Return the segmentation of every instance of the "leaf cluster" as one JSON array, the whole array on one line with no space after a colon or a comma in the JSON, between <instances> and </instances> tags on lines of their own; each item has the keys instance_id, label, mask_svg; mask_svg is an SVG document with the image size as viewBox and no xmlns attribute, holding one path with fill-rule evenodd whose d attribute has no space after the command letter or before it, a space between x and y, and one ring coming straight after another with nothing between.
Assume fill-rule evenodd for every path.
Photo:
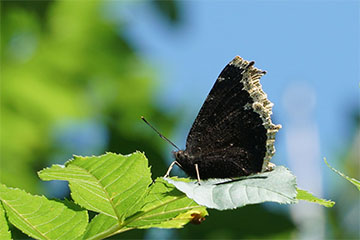
<instances>
[{"instance_id":1,"label":"leaf cluster","mask_svg":"<svg viewBox=\"0 0 360 240\"><path fill-rule=\"evenodd\" d=\"M297 189L295 176L283 166L276 167L271 171L236 179L212 179L198 183L189 179L173 178L158 178L153 182L147 159L143 153L136 152L129 155L124 155L109 153L99 156L84 157L76 156L64 165L54 165L49 168L41 170L38 174L41 179L46 181L57 180L68 181L71 192L72 201L50 200L43 196L35 196L18 189L9 188L4 185L0 184L0 196L1 204L0 211L1 239L11 239L8 227L8 221L30 237L37 239L101 239L134 229L161 228L181 228L188 223L201 223L207 214L206 207L221 210L232 209L248 205L270 201L285 204L295 203L299 200L304 200L320 204L327 207L333 206L334 202L320 199L303 190ZM89 210L98 214L89 221Z\"/></svg>"},{"instance_id":2,"label":"leaf cluster","mask_svg":"<svg viewBox=\"0 0 360 240\"><path fill-rule=\"evenodd\" d=\"M71 191L71 196L74 201L66 201L50 200L42 196L33 196L19 189L8 188L4 185L0 185L0 198L3 206L0 211L1 239L11 239L6 222L5 211L9 222L31 237L38 239L102 239L129 230L155 227L162 228L180 228L193 219L199 216L203 217L207 215L206 209L196 203L163 179L157 179L154 183L151 178L151 174L146 157L140 151L127 156L110 153L101 156L85 157L76 156L63 166L57 165L44 169L38 173L42 180L68 180ZM88 224L88 210L98 213Z\"/></svg>"}]
</instances>

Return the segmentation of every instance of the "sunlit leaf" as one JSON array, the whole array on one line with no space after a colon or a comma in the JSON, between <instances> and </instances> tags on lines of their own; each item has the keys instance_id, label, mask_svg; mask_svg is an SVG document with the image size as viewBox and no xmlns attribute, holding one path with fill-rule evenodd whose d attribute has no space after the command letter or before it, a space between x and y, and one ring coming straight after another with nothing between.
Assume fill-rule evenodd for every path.
<instances>
[{"instance_id":1,"label":"sunlit leaf","mask_svg":"<svg viewBox=\"0 0 360 240\"><path fill-rule=\"evenodd\" d=\"M74 159L66 163L65 166L55 165L39 172L39 176L44 180L69 180L72 198L80 205L86 208L101 213L94 217L88 226L83 237L87 239L100 238L104 238L125 231L138 228L148 228L152 227L165 228L179 228L194 219L202 219L207 213L205 208L197 204L164 180L159 178L152 184L148 163L146 157L141 153L137 152L126 156L110 153L97 157L74 157Z\"/></svg>"},{"instance_id":2,"label":"sunlit leaf","mask_svg":"<svg viewBox=\"0 0 360 240\"><path fill-rule=\"evenodd\" d=\"M196 181L186 182L179 180L166 178L166 180L200 205L210 208L214 208L219 210L232 209L250 204L262 203L268 201L282 203L296 203L296 178L284 167L278 166L272 171L266 172L250 176L235 180L227 179L210 179L205 181L201 181L201 186Z\"/></svg>"},{"instance_id":3,"label":"sunlit leaf","mask_svg":"<svg viewBox=\"0 0 360 240\"><path fill-rule=\"evenodd\" d=\"M144 228L147 228L153 227L156 228L181 228L185 225L190 222L194 224L199 224L203 221L205 220L205 216L209 215L208 214L205 207L201 208L194 208L194 210L190 210L184 213L182 213L177 216L176 217L164 222L157 224L149 225Z\"/></svg>"},{"instance_id":4,"label":"sunlit leaf","mask_svg":"<svg viewBox=\"0 0 360 240\"><path fill-rule=\"evenodd\" d=\"M333 207L335 203L334 201L328 200L323 199L316 197L310 193L304 190L298 189L297 190L298 194L297 195L297 199L299 200L303 200L315 203L322 205L326 207Z\"/></svg>"},{"instance_id":5,"label":"sunlit leaf","mask_svg":"<svg viewBox=\"0 0 360 240\"><path fill-rule=\"evenodd\" d=\"M166 223L166 222L178 216L179 214L194 210L203 216L207 215L205 208L199 205L191 199L190 199L183 193L179 191L172 185L166 182L164 179L158 178L155 182L151 187L150 192L145 199L145 204L140 213L139 213L128 219L128 227L145 228L149 228L154 226L159 227L164 227L170 223ZM186 223L190 221L190 217L187 222L181 223L180 221L173 221L172 225L177 228L181 227ZM175 222L179 223L175 226Z\"/></svg>"},{"instance_id":6,"label":"sunlit leaf","mask_svg":"<svg viewBox=\"0 0 360 240\"><path fill-rule=\"evenodd\" d=\"M330 166L330 165L327 161L325 157L324 160L324 161L329 168L344 178L350 182L360 191L360 181L354 178L349 177L344 174L341 172Z\"/></svg>"},{"instance_id":7,"label":"sunlit leaf","mask_svg":"<svg viewBox=\"0 0 360 240\"><path fill-rule=\"evenodd\" d=\"M89 224L84 236L87 239L98 238L111 235L138 228L144 229L153 227L160 228L180 228L191 221L195 218L202 218L208 214L205 207L200 206L180 192L173 186L169 184L162 179L158 178L152 186L151 184L150 190L144 201L144 205L139 212L134 215L129 217L122 223L117 222L114 218L101 214L97 215Z\"/></svg>"},{"instance_id":8,"label":"sunlit leaf","mask_svg":"<svg viewBox=\"0 0 360 240\"><path fill-rule=\"evenodd\" d=\"M101 239L113 234L120 229L119 225L120 225L118 221L114 218L104 214L100 213L94 217L88 225L84 235L83 234L83 239Z\"/></svg>"},{"instance_id":9,"label":"sunlit leaf","mask_svg":"<svg viewBox=\"0 0 360 240\"><path fill-rule=\"evenodd\" d=\"M97 157L83 157L75 156L74 159L66 163L65 167L54 165L50 168L45 169L39 172L40 178L44 180L68 180L71 191L71 195L75 202L87 209L107 215L121 222L125 217L133 214L138 211L142 204L142 200L146 192L147 187L152 182L150 170L148 166L146 157L141 152L136 153L124 156L124 155L110 153Z\"/></svg>"},{"instance_id":10,"label":"sunlit leaf","mask_svg":"<svg viewBox=\"0 0 360 240\"><path fill-rule=\"evenodd\" d=\"M5 209L10 222L26 234L37 239L72 239L81 235L85 230L88 220L87 211L59 202L46 199L44 196L37 196L31 195L19 189L8 188L4 185L0 184L0 199Z\"/></svg>"},{"instance_id":11,"label":"sunlit leaf","mask_svg":"<svg viewBox=\"0 0 360 240\"><path fill-rule=\"evenodd\" d=\"M7 221L5 217L5 212L3 207L0 201L0 239L5 239L3 240L11 239L11 235L9 230Z\"/></svg>"}]
</instances>

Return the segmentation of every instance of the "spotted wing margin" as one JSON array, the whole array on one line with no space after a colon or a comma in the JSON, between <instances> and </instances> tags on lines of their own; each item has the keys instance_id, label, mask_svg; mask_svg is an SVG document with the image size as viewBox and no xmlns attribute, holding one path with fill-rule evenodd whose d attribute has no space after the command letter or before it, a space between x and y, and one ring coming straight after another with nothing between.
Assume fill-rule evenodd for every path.
<instances>
[{"instance_id":1,"label":"spotted wing margin","mask_svg":"<svg viewBox=\"0 0 360 240\"><path fill-rule=\"evenodd\" d=\"M254 62L247 61L237 56L223 69L205 101L197 117L194 122L187 139L186 149L191 155L200 157L204 160L214 159L214 155L223 152L225 158L228 151L234 154L234 151L240 151L239 158L245 165L250 164L256 164L253 169L263 170L265 165L264 158L267 164L274 152L273 141L275 134L280 127L273 125L270 118L272 103L266 99L266 95L262 90L259 81L260 78L265 72L253 67ZM245 153L246 159L242 159Z\"/></svg>"}]
</instances>

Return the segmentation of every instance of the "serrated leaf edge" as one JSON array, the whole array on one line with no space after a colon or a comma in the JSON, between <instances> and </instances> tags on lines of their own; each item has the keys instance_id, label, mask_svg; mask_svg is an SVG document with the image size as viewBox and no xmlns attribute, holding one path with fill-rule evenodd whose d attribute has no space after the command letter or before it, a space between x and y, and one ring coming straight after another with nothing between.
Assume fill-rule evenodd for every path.
<instances>
[{"instance_id":1,"label":"serrated leaf edge","mask_svg":"<svg viewBox=\"0 0 360 240\"><path fill-rule=\"evenodd\" d=\"M30 228L35 230L39 235L43 237L43 239L50 239L45 235L43 234L47 234L55 229L52 229L47 232L43 233L39 230L38 231L38 227L43 225L47 223L45 223L39 224L35 226L30 223L22 214L17 211L5 200L1 199L1 201L4 205L4 203L15 212L18 219L23 222ZM2 184L1 185L8 189L13 190L20 191L31 197L37 198L56 203L60 203L55 201L49 199L42 195L34 195L27 192L21 189L17 188L7 187L6 185ZM69 208L65 205L63 205L62 213L66 208ZM27 233L26 233L21 229L17 227L20 231L27 235L29 234ZM83 230L78 236L81 236L85 231L85 227ZM56 217L50 221L50 222L59 217L62 214L58 214L60 215ZM39 206L39 210L40 209L43 203L41 201L41 205ZM4 208L5 212L7 211ZM71 217L73 218L75 215ZM11 222L10 218L9 221ZM61 224L64 225L65 223ZM88 214L87 217L88 219ZM14 223L13 224L16 226Z\"/></svg>"},{"instance_id":2,"label":"serrated leaf edge","mask_svg":"<svg viewBox=\"0 0 360 240\"><path fill-rule=\"evenodd\" d=\"M9 204L6 200L2 199L1 200L3 204L4 204L14 211L20 220L24 222L27 226L30 226L30 228L35 230L35 232L36 232L45 239L50 239L45 236L45 235L29 222L28 221L26 218L24 218L22 214L21 214ZM42 195L34 195L30 194L25 191L21 189L17 188L8 187L2 184L0 185L2 185L8 189L20 191L24 192L25 194L30 196L33 197L42 198L48 200L47 198ZM19 228L19 231L20 229L23 233L23 230ZM27 236L28 234L24 232ZM10 219L9 220L11 223ZM42 203L41 204L42 206Z\"/></svg>"},{"instance_id":3,"label":"serrated leaf edge","mask_svg":"<svg viewBox=\"0 0 360 240\"><path fill-rule=\"evenodd\" d=\"M77 160L84 160L89 158L116 157L130 157L136 155L140 155L139 157L147 159L144 153L139 151L135 151L137 152L125 155L108 152L104 154L97 156L87 156L83 157L83 156L74 155L73 158L66 162L65 165L66 168L71 168L75 170L78 169L82 172L86 172L89 177L95 181L91 182L84 180L73 179L77 182L86 183L93 186L100 187L103 193L105 193L106 198L103 197L85 187L84 184L78 184L78 186L85 189L93 194L98 196L98 197L103 199L109 203L115 215L112 215L106 212L100 210L92 205L88 200L84 198L79 194L77 195L80 197L88 204L93 207L93 210L97 209L99 213L100 212L108 216L112 217L121 221L123 221L123 218L116 208L124 199L119 199L116 203L112 201L117 195L111 197L106 190L106 186L101 183L101 180L115 171L121 167L122 165L110 172L104 176L100 179L96 178L93 173L86 169L78 166L72 163ZM45 180L52 176L51 174L48 174L47 178L42 177L41 174L42 171L51 168L47 168L38 172L41 179ZM107 185L109 185L116 181L124 175L126 172L125 170L124 173ZM129 189L133 186L140 182L140 181L145 176L141 176ZM131 168L135 161L132 161L127 167L127 169ZM74 189L71 188L71 184L68 179L69 185L72 190L71 195L75 194L74 193ZM150 167L144 167L150 171ZM123 194L123 192L119 192L118 195ZM62 165L55 165L62 168ZM53 176L58 176L57 174L53 174ZM125 198L128 198L132 195L130 195ZM97 165L94 169L98 168Z\"/></svg>"}]
</instances>

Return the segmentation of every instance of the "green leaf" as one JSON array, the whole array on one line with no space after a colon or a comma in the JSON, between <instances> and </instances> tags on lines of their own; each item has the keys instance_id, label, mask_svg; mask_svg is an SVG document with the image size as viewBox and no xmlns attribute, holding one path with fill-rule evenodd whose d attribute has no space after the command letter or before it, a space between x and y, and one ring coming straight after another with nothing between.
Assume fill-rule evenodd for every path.
<instances>
[{"instance_id":1,"label":"green leaf","mask_svg":"<svg viewBox=\"0 0 360 240\"><path fill-rule=\"evenodd\" d=\"M0 239L4 240L11 239L11 234L9 230L8 224L5 216L5 212L3 207L0 201Z\"/></svg>"},{"instance_id":2,"label":"green leaf","mask_svg":"<svg viewBox=\"0 0 360 240\"><path fill-rule=\"evenodd\" d=\"M18 189L7 188L5 185L0 184L0 199L5 209L10 222L26 234L37 239L72 239L81 235L84 231L88 222L88 216L86 210L77 209L70 205L46 199L44 196L37 196L31 195L22 190Z\"/></svg>"},{"instance_id":3,"label":"green leaf","mask_svg":"<svg viewBox=\"0 0 360 240\"><path fill-rule=\"evenodd\" d=\"M144 204L141 211L125 219L125 221L121 224L112 218L103 214L100 214L93 218L88 227L84 235L84 239L99 239L133 229L144 229L153 227L162 228L180 228L195 218L201 218L208 215L205 207L200 206L180 192L173 186L169 184L159 177L151 186L149 190L149 193L144 200Z\"/></svg>"},{"instance_id":4,"label":"green leaf","mask_svg":"<svg viewBox=\"0 0 360 240\"><path fill-rule=\"evenodd\" d=\"M334 201L328 200L323 199L315 197L315 196L310 193L306 191L301 189L297 189L297 198L298 200L302 200L311 202L316 203L322 205L326 207L333 207L335 203Z\"/></svg>"},{"instance_id":5,"label":"green leaf","mask_svg":"<svg viewBox=\"0 0 360 240\"><path fill-rule=\"evenodd\" d=\"M119 230L120 228L119 222L115 219L114 218L104 214L100 213L94 217L88 225L84 235L83 234L83 239L88 239L86 240L95 239L102 239L115 234L115 232Z\"/></svg>"},{"instance_id":6,"label":"green leaf","mask_svg":"<svg viewBox=\"0 0 360 240\"><path fill-rule=\"evenodd\" d=\"M140 213L139 213L128 219L128 227L137 228L148 228L156 226L161 228L167 226L169 226L169 222L165 222L172 220L180 214L195 210L203 216L207 215L206 209L204 207L200 206L194 201L190 199L183 193L179 191L172 185L168 183L162 178L157 178L155 183L150 187L150 192L145 199L145 204ZM184 224L189 222L192 218L189 218L188 221L183 224L177 220L171 223L174 228L178 228L183 227ZM178 225L175 224L176 221Z\"/></svg>"},{"instance_id":7,"label":"green leaf","mask_svg":"<svg viewBox=\"0 0 360 240\"><path fill-rule=\"evenodd\" d=\"M139 211L148 186L152 181L150 171L146 157L140 151L129 155L124 155L109 153L100 156L86 157L75 156L74 159L66 163L65 166L54 165L50 168L45 169L39 172L40 178L44 180L68 180L71 191L71 195L75 202L87 209L107 215L121 222L127 217Z\"/></svg>"},{"instance_id":8,"label":"green leaf","mask_svg":"<svg viewBox=\"0 0 360 240\"><path fill-rule=\"evenodd\" d=\"M324 161L329 168L341 176L346 179L354 185L355 185L360 192L360 181L354 178L349 177L344 174L341 172L330 166L330 165L327 161L325 157L324 160Z\"/></svg>"},{"instance_id":9,"label":"green leaf","mask_svg":"<svg viewBox=\"0 0 360 240\"><path fill-rule=\"evenodd\" d=\"M205 220L205 216L209 215L208 214L205 207L201 208L195 209L194 210L190 210L184 213L179 214L178 216L170 220L166 221L162 223L156 224L150 225L152 226L150 227L159 228L181 228L188 223L191 222L195 224L199 224L203 221ZM149 228L150 226L149 226L145 228Z\"/></svg>"},{"instance_id":10,"label":"green leaf","mask_svg":"<svg viewBox=\"0 0 360 240\"><path fill-rule=\"evenodd\" d=\"M269 201L281 203L296 203L296 180L295 176L291 174L289 170L282 166L276 166L273 171L266 172L253 175L234 180L228 179L210 179L205 181L201 181L201 186L194 181L190 182L185 182L174 179L165 179L200 205L220 210L232 209L250 204L255 204Z\"/></svg>"},{"instance_id":11,"label":"green leaf","mask_svg":"<svg viewBox=\"0 0 360 240\"><path fill-rule=\"evenodd\" d=\"M125 231L133 229L154 227L165 228L179 228L195 218L200 219L207 214L206 209L200 206L180 192L173 186L162 179L157 179L155 183L151 184L151 175L146 157L141 153L137 152L126 156L109 153L98 157L76 157L63 166L55 165L39 172L39 176L44 180L65 180L69 182L73 199L80 205L86 208L101 213L92 219L82 237L86 239L101 239Z\"/></svg>"}]
</instances>

